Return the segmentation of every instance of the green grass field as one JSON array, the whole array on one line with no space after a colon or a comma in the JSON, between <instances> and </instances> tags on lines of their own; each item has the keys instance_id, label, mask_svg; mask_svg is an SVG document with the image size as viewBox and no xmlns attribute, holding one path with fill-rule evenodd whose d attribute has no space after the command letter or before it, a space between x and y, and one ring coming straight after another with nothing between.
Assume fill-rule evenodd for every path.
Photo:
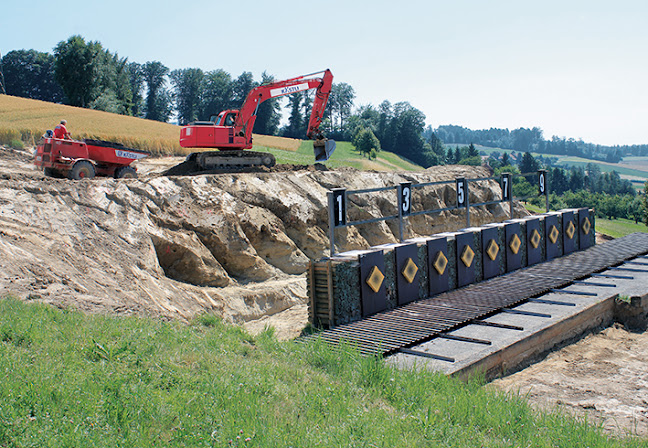
<instances>
[{"instance_id":1,"label":"green grass field","mask_svg":"<svg viewBox=\"0 0 648 448\"><path fill-rule=\"evenodd\" d=\"M648 227L641 223L636 224L634 221L625 219L619 219L611 220L600 218L596 218L596 231L614 238L618 238L636 232L648 232Z\"/></svg>"},{"instance_id":2,"label":"green grass field","mask_svg":"<svg viewBox=\"0 0 648 448\"><path fill-rule=\"evenodd\" d=\"M326 163L327 166L334 168L348 166L363 170L390 171L411 171L422 170L422 167L411 163L392 153L383 151L378 152L376 159L370 160L357 151L350 142L336 142L336 149L332 157ZM271 148L255 147L256 150L271 152L276 158L278 163L287 163L301 165L313 164L314 160L313 149L313 143L310 141L303 141L297 151L293 152Z\"/></svg>"},{"instance_id":3,"label":"green grass field","mask_svg":"<svg viewBox=\"0 0 648 448\"><path fill-rule=\"evenodd\" d=\"M634 221L622 218L611 220L597 217L596 219L595 228L596 232L616 238L618 238L632 233L641 232L648 232L648 227L641 223L636 224ZM539 207L526 203L525 208L532 213L540 214L545 212L544 208Z\"/></svg>"},{"instance_id":4,"label":"green grass field","mask_svg":"<svg viewBox=\"0 0 648 448\"><path fill-rule=\"evenodd\" d=\"M554 412L532 411L523 396L507 395L485 387L480 380L464 382L427 371L400 371L375 358L361 357L349 346L336 351L322 343L278 342L269 330L255 337L208 314L188 325L134 317L87 316L77 312L5 298L0 300L0 447L278 447L531 447L639 447L644 443L636 439L617 440L606 437L600 430L572 417Z\"/></svg>"}]
</instances>

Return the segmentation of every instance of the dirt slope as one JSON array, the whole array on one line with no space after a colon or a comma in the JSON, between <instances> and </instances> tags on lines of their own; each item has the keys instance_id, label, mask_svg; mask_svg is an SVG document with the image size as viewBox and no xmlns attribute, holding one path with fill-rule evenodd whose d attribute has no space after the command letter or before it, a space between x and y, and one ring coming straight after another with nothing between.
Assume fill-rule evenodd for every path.
<instances>
[{"instance_id":1,"label":"dirt slope","mask_svg":"<svg viewBox=\"0 0 648 448\"><path fill-rule=\"evenodd\" d=\"M353 189L394 185L403 181L421 182L465 177L484 177L486 173L482 168L446 167L419 173L376 173L351 170L326 171L308 167L293 170L282 166L273 172L177 177L160 176L161 172L183 160L178 158L145 159L139 163L140 178L132 180L101 178L85 181L47 178L33 167L31 153L1 148L0 153L0 291L20 297L93 312L132 313L186 319L203 312L217 313L232 322L245 323L253 330L268 324L276 326L280 337L296 336L306 322L306 286L304 274L310 260L328 255L326 190L342 186ZM338 241L345 241L344 250L394 241L398 225L382 223L338 232ZM358 196L349 208L350 220L396 213L392 191L377 195ZM464 214L445 213L441 216L412 218L410 237L464 227ZM432 207L455 202L454 187L429 188L413 199ZM507 218L507 208L494 206L471 215L473 225ZM492 200L499 194L499 187L493 183L471 189L471 203Z\"/></svg>"},{"instance_id":2,"label":"dirt slope","mask_svg":"<svg viewBox=\"0 0 648 448\"><path fill-rule=\"evenodd\" d=\"M630 332L617 325L599 333L590 335L574 344L552 353L544 360L510 376L494 381L492 387L523 394L537 407L547 409L558 408L602 425L605 430L613 434L648 436L648 375L646 371L648 355L648 332Z\"/></svg>"}]
</instances>

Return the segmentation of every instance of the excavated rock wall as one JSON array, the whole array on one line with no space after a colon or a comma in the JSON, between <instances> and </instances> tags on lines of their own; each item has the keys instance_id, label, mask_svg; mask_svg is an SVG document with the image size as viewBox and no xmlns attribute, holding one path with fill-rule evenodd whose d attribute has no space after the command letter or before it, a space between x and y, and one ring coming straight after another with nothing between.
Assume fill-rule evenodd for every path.
<instances>
[{"instance_id":1,"label":"excavated rock wall","mask_svg":"<svg viewBox=\"0 0 648 448\"><path fill-rule=\"evenodd\" d=\"M201 312L214 312L233 322L251 321L306 302L304 275L310 260L328 256L326 191L338 187L355 189L390 186L406 181L415 183L488 176L484 169L468 167L444 167L417 173L387 173L361 172L351 169L325 171L312 169L278 172L172 177L151 173L134 180L99 178L83 181L47 178L33 168L30 157L3 149L0 154L4 162L0 172L0 288L21 298L92 311L147 314L188 319ZM394 222L340 229L336 236L340 251L397 241L398 223ZM348 210L350 220L397 213L394 191L351 198ZM465 227L464 212L446 212L436 215L413 217L408 228L408 236L426 235ZM453 185L426 189L413 199L427 208L448 206L456 201ZM472 210L471 225L508 219L508 206L496 205ZM493 200L501 195L497 183L483 183L471 187L471 203ZM527 214L522 207L516 206L517 215Z\"/></svg>"}]
</instances>

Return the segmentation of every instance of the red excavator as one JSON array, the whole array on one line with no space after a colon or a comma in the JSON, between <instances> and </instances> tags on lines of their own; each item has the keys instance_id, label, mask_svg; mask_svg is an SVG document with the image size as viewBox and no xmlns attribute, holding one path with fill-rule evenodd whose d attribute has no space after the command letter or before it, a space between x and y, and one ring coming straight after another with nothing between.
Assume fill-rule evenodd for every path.
<instances>
[{"instance_id":1,"label":"red excavator","mask_svg":"<svg viewBox=\"0 0 648 448\"><path fill-rule=\"evenodd\" d=\"M272 167L276 162L272 154L244 150L252 148L252 133L259 105L266 100L311 89L317 89L307 130L307 138L314 140L314 153L316 161L327 161L335 149L335 142L325 138L319 129L331 90L333 77L331 71L327 70L280 81L264 84L252 89L245 100L240 110L226 110L222 112L211 121L198 121L192 122L182 128L180 136L180 146L188 148L215 148L220 151L195 152L189 155L185 163L191 164L193 169L197 171L213 170L220 171L235 171L265 166Z\"/></svg>"}]
</instances>

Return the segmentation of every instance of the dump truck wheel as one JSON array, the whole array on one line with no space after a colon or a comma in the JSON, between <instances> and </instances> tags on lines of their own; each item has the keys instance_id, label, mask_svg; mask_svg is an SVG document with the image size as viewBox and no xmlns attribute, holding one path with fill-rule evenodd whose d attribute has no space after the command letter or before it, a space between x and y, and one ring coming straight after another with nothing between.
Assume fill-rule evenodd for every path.
<instances>
[{"instance_id":1,"label":"dump truck wheel","mask_svg":"<svg viewBox=\"0 0 648 448\"><path fill-rule=\"evenodd\" d=\"M116 170L115 173L115 178L135 178L137 177L137 173L135 169L129 166L124 166L126 167L121 167Z\"/></svg>"},{"instance_id":2,"label":"dump truck wheel","mask_svg":"<svg viewBox=\"0 0 648 448\"><path fill-rule=\"evenodd\" d=\"M75 163L69 173L69 178L74 180L87 179L92 179L95 175L95 171L94 167L90 162L86 161L80 161Z\"/></svg>"}]
</instances>

